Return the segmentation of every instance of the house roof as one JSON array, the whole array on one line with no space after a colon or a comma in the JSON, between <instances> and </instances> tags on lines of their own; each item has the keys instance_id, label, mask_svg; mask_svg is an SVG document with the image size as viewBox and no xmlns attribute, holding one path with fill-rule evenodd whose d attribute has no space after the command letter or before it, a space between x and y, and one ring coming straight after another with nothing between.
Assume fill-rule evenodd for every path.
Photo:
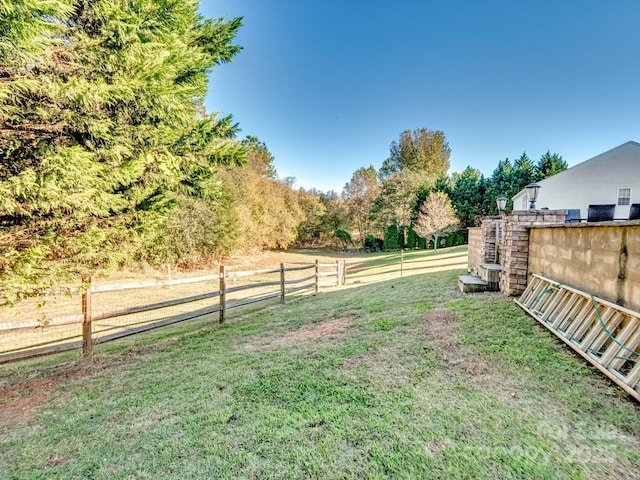
<instances>
[{"instance_id":1,"label":"house roof","mask_svg":"<svg viewBox=\"0 0 640 480\"><path fill-rule=\"evenodd\" d=\"M629 141L603 153L575 165L557 174L537 182L543 187L547 182L556 183L578 177L588 170L591 174L600 172L604 176L610 176L612 171L612 164L630 161L632 162L636 161L637 169L631 169L631 172L625 170L624 174L627 175L635 171L637 172L637 180L640 180L640 143L633 141ZM512 197L513 200L525 193L525 188Z\"/></svg>"}]
</instances>

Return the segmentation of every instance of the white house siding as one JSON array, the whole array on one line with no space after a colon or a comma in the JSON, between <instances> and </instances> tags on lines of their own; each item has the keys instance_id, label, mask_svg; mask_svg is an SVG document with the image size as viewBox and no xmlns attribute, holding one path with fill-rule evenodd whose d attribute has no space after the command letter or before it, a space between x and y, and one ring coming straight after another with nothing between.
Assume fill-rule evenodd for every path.
<instances>
[{"instance_id":1,"label":"white house siding","mask_svg":"<svg viewBox=\"0 0 640 480\"><path fill-rule=\"evenodd\" d=\"M547 208L551 210L564 209L581 209L581 218L587 218L587 212L589 204L616 204L614 219L624 219L628 218L630 206L618 206L618 188L631 188L630 204L635 203L640 203L640 144L635 142L628 142L615 148L553 176L538 182L541 186L536 204L536 209ZM527 209L529 205L525 189L513 197L514 209Z\"/></svg>"}]
</instances>

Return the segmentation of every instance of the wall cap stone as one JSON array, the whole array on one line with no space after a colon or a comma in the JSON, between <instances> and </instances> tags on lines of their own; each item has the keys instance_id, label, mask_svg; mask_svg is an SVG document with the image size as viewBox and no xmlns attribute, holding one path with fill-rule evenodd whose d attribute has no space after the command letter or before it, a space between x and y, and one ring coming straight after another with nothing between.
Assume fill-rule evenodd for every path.
<instances>
[{"instance_id":1,"label":"wall cap stone","mask_svg":"<svg viewBox=\"0 0 640 480\"><path fill-rule=\"evenodd\" d=\"M545 224L537 222L531 225L527 226L528 229L539 228L579 228L602 227L636 227L640 226L640 220L635 220L631 221L617 221L597 222L577 223L567 224L563 223L553 224Z\"/></svg>"}]
</instances>

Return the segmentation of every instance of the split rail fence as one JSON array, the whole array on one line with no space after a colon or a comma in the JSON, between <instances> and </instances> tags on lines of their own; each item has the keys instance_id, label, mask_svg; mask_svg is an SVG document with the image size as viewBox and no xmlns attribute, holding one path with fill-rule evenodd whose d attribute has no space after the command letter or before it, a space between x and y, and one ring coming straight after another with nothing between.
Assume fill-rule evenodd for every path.
<instances>
[{"instance_id":1,"label":"split rail fence","mask_svg":"<svg viewBox=\"0 0 640 480\"><path fill-rule=\"evenodd\" d=\"M320 263L316 260L314 264L287 266L281 263L279 268L237 272L229 271L226 266L221 266L218 274L181 279L112 285L93 285L89 283L82 289L74 289L67 298L67 302L57 310L63 314L47 319L0 323L0 363L81 348L86 356L91 355L94 345L218 312L219 323L224 323L229 310L254 303L279 298L280 303L284 303L288 295L313 289L316 294L322 286L343 284L345 271L344 262ZM64 314L78 308L81 304L81 313Z\"/></svg>"}]
</instances>

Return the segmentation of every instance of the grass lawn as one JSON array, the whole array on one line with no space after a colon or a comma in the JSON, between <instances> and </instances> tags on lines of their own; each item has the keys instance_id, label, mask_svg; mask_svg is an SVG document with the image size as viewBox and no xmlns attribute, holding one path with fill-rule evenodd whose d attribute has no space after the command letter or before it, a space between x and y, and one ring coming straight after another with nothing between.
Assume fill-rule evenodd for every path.
<instances>
[{"instance_id":1,"label":"grass lawn","mask_svg":"<svg viewBox=\"0 0 640 480\"><path fill-rule=\"evenodd\" d=\"M460 270L448 270L337 290L279 305L232 313L227 325L218 326L212 317L99 346L94 360L82 363L74 353L0 366L0 478L99 478L346 479L350 478L521 479L640 478L640 406L570 351L502 294L459 294L455 283Z\"/></svg>"}]
</instances>

